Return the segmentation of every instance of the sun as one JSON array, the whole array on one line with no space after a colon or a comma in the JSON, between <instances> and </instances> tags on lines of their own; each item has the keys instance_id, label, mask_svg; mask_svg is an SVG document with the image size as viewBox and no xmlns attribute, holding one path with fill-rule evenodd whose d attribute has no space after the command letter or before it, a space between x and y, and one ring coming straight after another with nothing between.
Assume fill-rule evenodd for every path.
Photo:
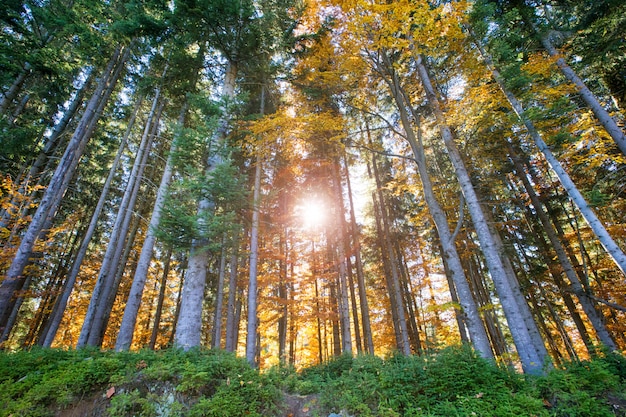
<instances>
[{"instance_id":1,"label":"sun","mask_svg":"<svg viewBox=\"0 0 626 417\"><path fill-rule=\"evenodd\" d=\"M324 200L317 196L312 195L303 198L297 208L301 223L303 228L307 230L314 230L324 225L327 219L328 211L327 205Z\"/></svg>"}]
</instances>

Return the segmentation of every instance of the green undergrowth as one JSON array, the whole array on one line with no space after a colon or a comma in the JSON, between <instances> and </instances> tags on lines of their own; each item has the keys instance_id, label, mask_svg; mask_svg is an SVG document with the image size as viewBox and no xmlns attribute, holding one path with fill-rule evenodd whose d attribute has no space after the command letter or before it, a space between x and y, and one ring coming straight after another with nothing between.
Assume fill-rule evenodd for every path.
<instances>
[{"instance_id":1,"label":"green undergrowth","mask_svg":"<svg viewBox=\"0 0 626 417\"><path fill-rule=\"evenodd\" d=\"M158 352L117 353L108 351L88 350L67 351L46 349L34 349L28 352L0 353L0 416L59 416L59 410L70 410L82 401L88 400L95 408L89 411L90 415L119 417L124 416L208 416L212 417L263 416L274 414L281 397L277 385L265 375L252 369L244 359L222 351L190 351L170 350Z\"/></svg>"},{"instance_id":2,"label":"green undergrowth","mask_svg":"<svg viewBox=\"0 0 626 417\"><path fill-rule=\"evenodd\" d=\"M319 392L321 405L325 411L356 416L376 416L385 417L408 416L584 416L626 416L626 361L623 356L611 353L600 355L592 361L570 363L541 377L526 376L488 362L466 347L449 347L437 353L418 357L395 355L386 359L370 356L344 356L326 364L303 370L297 378L288 379L294 392Z\"/></svg>"},{"instance_id":3,"label":"green undergrowth","mask_svg":"<svg viewBox=\"0 0 626 417\"><path fill-rule=\"evenodd\" d=\"M592 361L570 363L541 377L527 377L487 362L466 347L450 347L439 352L418 357L394 355L384 359L372 356L342 356L326 363L296 372L293 368L277 367L261 372L252 369L245 360L227 352L202 350L122 353L94 350L64 350L41 349L12 353L0 353L0 416L62 416L66 415L119 416L212 416L279 416L294 413L281 406L282 393L316 396L316 410L309 410L309 415L325 417L332 413L355 416L626 416L626 360L619 354L602 354Z\"/></svg>"}]
</instances>

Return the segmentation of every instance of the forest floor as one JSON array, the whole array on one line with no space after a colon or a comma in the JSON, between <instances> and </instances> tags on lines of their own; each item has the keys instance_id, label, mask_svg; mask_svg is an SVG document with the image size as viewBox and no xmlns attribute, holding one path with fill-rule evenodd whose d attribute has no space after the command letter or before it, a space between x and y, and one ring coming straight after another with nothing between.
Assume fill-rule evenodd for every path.
<instances>
[{"instance_id":1,"label":"forest floor","mask_svg":"<svg viewBox=\"0 0 626 417\"><path fill-rule=\"evenodd\" d=\"M511 368L487 362L468 347L460 346L418 356L393 355L386 358L364 355L354 357L343 355L325 363L300 370L289 367L274 367L261 372L250 367L245 359L222 351L201 350L184 352L177 350L127 352L39 349L10 353L0 351L0 417L162 417L220 417L224 416L323 417L351 416L398 417L405 415L423 415L446 417L452 415L514 417L533 415L538 417L569 416L626 417L626 357L616 352L601 353L594 360L566 363L539 376L521 375Z\"/></svg>"},{"instance_id":2,"label":"forest floor","mask_svg":"<svg viewBox=\"0 0 626 417\"><path fill-rule=\"evenodd\" d=\"M107 393L98 392L94 394L87 396L75 402L69 407L62 409L53 410L55 417L110 417L110 414L107 410L110 404L110 398L107 398ZM302 395L283 392L283 398L278 417L313 417L322 415L318 405L319 398L319 394Z\"/></svg>"}]
</instances>

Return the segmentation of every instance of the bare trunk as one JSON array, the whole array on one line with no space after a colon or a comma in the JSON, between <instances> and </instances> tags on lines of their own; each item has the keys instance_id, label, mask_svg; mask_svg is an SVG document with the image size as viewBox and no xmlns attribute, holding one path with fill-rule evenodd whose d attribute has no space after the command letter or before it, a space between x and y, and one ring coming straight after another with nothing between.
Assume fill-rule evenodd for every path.
<instances>
[{"instance_id":1,"label":"bare trunk","mask_svg":"<svg viewBox=\"0 0 626 417\"><path fill-rule=\"evenodd\" d=\"M224 285L226 268L227 250L226 244L227 240L226 234L222 240L222 244L219 267L217 288L216 292L214 326L213 327L211 343L212 347L219 349L221 348L222 326L222 319L224 292Z\"/></svg>"},{"instance_id":2,"label":"bare trunk","mask_svg":"<svg viewBox=\"0 0 626 417\"><path fill-rule=\"evenodd\" d=\"M156 241L156 231L158 230L165 200L168 188L172 178L174 167L174 156L177 146L177 138L174 138L171 145L164 170L157 193L148 229L142 248L137 268L133 277L133 281L126 305L115 348L118 351L128 350L132 342L137 316L139 310L144 289ZM181 129L184 125L187 105L183 104L178 121L178 125Z\"/></svg>"},{"instance_id":3,"label":"bare trunk","mask_svg":"<svg viewBox=\"0 0 626 417\"><path fill-rule=\"evenodd\" d=\"M55 337L64 314L67 303L72 292L83 261L88 249L90 243L96 229L99 217L106 202L108 197L112 182L115 176L124 151L127 145L129 135L134 124L141 100L137 104L128 124L126 131L110 169L102 190L97 204L92 215L90 223L84 236L64 285L63 291L54 308L49 327L45 332L42 345L48 347L50 347Z\"/></svg>"},{"instance_id":4,"label":"bare trunk","mask_svg":"<svg viewBox=\"0 0 626 417\"><path fill-rule=\"evenodd\" d=\"M389 278L389 287L388 289L392 303L391 307L395 312L397 331L399 338L397 341L399 350L406 355L411 355L405 311L399 280L399 269L391 241L389 221L386 208L384 197L382 193L383 186L381 181L377 163L374 157L372 159L372 164L374 175L376 181L379 204L379 210L382 229L382 237L384 245L384 249L389 260L391 276Z\"/></svg>"},{"instance_id":5,"label":"bare trunk","mask_svg":"<svg viewBox=\"0 0 626 417\"><path fill-rule=\"evenodd\" d=\"M239 250L238 245L238 239L236 236L233 240L233 252L231 255L230 264L227 307L226 330L225 350L233 353L236 349L236 335L238 331L238 322L235 318L237 298L237 278L238 254Z\"/></svg>"},{"instance_id":6,"label":"bare trunk","mask_svg":"<svg viewBox=\"0 0 626 417\"><path fill-rule=\"evenodd\" d=\"M167 285L168 276L170 271L172 252L172 248L168 246L168 249L164 259L165 259L165 263L161 279L159 286L159 292L156 310L150 339L149 344L149 349L154 350L156 345L157 336L158 336L163 307Z\"/></svg>"},{"instance_id":7,"label":"bare trunk","mask_svg":"<svg viewBox=\"0 0 626 417\"><path fill-rule=\"evenodd\" d=\"M82 327L78 342L77 347L92 346L97 346L101 337L107 301L109 299L123 250L134 206L138 197L140 184L154 137L153 133L154 121L157 116L160 98L160 89L157 89L145 126L141 141L122 200L119 207L114 226L111 232L111 237L107 247Z\"/></svg>"},{"instance_id":8,"label":"bare trunk","mask_svg":"<svg viewBox=\"0 0 626 417\"><path fill-rule=\"evenodd\" d=\"M200 346L201 340L202 310L206 280L206 269L208 261L207 236L193 240L188 263L188 269L184 283L175 337L175 345L186 350ZM229 115L224 112L209 145L209 156L206 162L205 173L209 176L222 161L221 156L216 151L226 136L228 124ZM236 62L230 62L227 69L223 85L222 98L233 98L236 85L237 67ZM198 205L198 214L200 218L214 209L214 202L204 198ZM199 224L200 229L203 230L203 224Z\"/></svg>"},{"instance_id":9,"label":"bare trunk","mask_svg":"<svg viewBox=\"0 0 626 417\"><path fill-rule=\"evenodd\" d=\"M575 85L580 95L592 111L600 123L616 144L622 153L626 155L626 136L624 132L610 115L583 81L578 75L566 62L559 51L555 48L550 39L549 34L540 35L537 27L533 23L533 27L537 33L543 46L550 55L556 59L556 64L567 79Z\"/></svg>"},{"instance_id":10,"label":"bare trunk","mask_svg":"<svg viewBox=\"0 0 626 417\"><path fill-rule=\"evenodd\" d=\"M584 289L568 257L566 252L551 223L548 215L545 211L543 205L536 194L519 161L511 146L510 147L511 157L518 175L524 186L535 209L535 213L539 219L557 257L563 271L570 282L572 291L579 299L580 303L596 332L600 341L606 346L612 350L616 348L616 346L593 302L589 295ZM560 274L556 273L555 279L559 279Z\"/></svg>"},{"instance_id":11,"label":"bare trunk","mask_svg":"<svg viewBox=\"0 0 626 417\"><path fill-rule=\"evenodd\" d=\"M557 159L552 153L533 123L526 115L522 105L513 94L506 87L503 79L499 72L495 67L490 57L486 53L483 48L479 46L480 51L485 62L491 70L492 75L518 117L523 123L535 143L544 156L549 165L558 178L570 198L577 207L581 214L593 231L600 242L622 273L626 276L626 255L613 239L608 232L602 223L597 217L563 167Z\"/></svg>"},{"instance_id":12,"label":"bare trunk","mask_svg":"<svg viewBox=\"0 0 626 417\"><path fill-rule=\"evenodd\" d=\"M258 300L257 273L259 249L258 244L259 221L260 209L260 193L262 162L259 150L257 155L255 171L252 219L250 234L250 249L249 272L248 295L248 312L247 329L246 352L246 358L251 365L255 367L259 365L256 362L256 355L258 324L257 308Z\"/></svg>"},{"instance_id":13,"label":"bare trunk","mask_svg":"<svg viewBox=\"0 0 626 417\"><path fill-rule=\"evenodd\" d=\"M346 243L345 224L343 197L343 193L341 185L341 180L337 166L339 161L332 161L333 189L336 208L337 233L336 238L338 270L339 273L338 278L339 290L338 299L339 315L341 331L342 353L346 353L351 354L353 349L350 323L349 290L347 279L347 266L345 248Z\"/></svg>"},{"instance_id":14,"label":"bare trunk","mask_svg":"<svg viewBox=\"0 0 626 417\"><path fill-rule=\"evenodd\" d=\"M439 100L432 85L430 77L421 56L416 56L416 62L417 68L429 102L438 122L440 132L461 188L481 246L482 250L499 297L524 370L525 372L535 374L543 372L543 368L549 358L538 353L542 350L542 346L535 346L532 334L535 330L529 331L528 327L529 323L524 320L524 311L519 308L523 301L518 299L521 292L517 283L510 281L499 254L492 234L484 214L463 160L455 143L454 138L439 104Z\"/></svg>"},{"instance_id":15,"label":"bare trunk","mask_svg":"<svg viewBox=\"0 0 626 417\"><path fill-rule=\"evenodd\" d=\"M11 86L7 91L2 93L2 96L0 100L0 115L5 114L13 100L17 97L27 77L30 73L30 64L26 63L24 67L17 76L13 82Z\"/></svg>"},{"instance_id":16,"label":"bare trunk","mask_svg":"<svg viewBox=\"0 0 626 417\"><path fill-rule=\"evenodd\" d=\"M103 94L111 90L106 87L117 82L116 73L119 77L119 72L115 71L115 67L122 68L128 56L128 50L123 55L121 46L116 51L103 73L72 138L57 168L21 241L20 245L0 287L0 331L3 331L10 311L11 300L17 288L22 284L24 269L27 265L35 243L38 238L47 219L54 211L67 188L68 183L65 179L72 176L78 164L86 145L95 126L95 122L99 117L100 103L109 99Z\"/></svg>"},{"instance_id":17,"label":"bare trunk","mask_svg":"<svg viewBox=\"0 0 626 417\"><path fill-rule=\"evenodd\" d=\"M390 71L392 67L387 65L391 74L388 83L400 114L401 120L406 136L415 158L425 200L437 231L447 266L462 308L463 321L467 326L473 345L483 357L492 359L493 355L488 336L482 323L480 314L467 279L458 253L455 244L456 233L451 233L447 216L436 198L428 170L423 145L421 139L421 129L419 125L419 119L416 119L417 127L417 135L415 134L406 109L412 105L407 103L395 71ZM461 218L463 211L463 206L461 203L459 209Z\"/></svg>"},{"instance_id":18,"label":"bare trunk","mask_svg":"<svg viewBox=\"0 0 626 417\"><path fill-rule=\"evenodd\" d=\"M355 256L355 262L357 277L357 283L362 321L364 344L366 353L374 354L374 350L371 326L369 307L365 284L363 266L361 256L360 238L357 225L354 205L351 187L349 168L347 162L347 158L345 158L346 181L350 208L350 225L352 232L352 236L354 240L354 247L353 251Z\"/></svg>"}]
</instances>

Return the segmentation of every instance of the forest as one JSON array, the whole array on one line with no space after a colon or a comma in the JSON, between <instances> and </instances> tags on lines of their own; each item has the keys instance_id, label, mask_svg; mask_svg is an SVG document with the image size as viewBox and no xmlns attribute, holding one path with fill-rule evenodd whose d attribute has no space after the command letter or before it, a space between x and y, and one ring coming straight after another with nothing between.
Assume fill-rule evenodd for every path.
<instances>
[{"instance_id":1,"label":"forest","mask_svg":"<svg viewBox=\"0 0 626 417\"><path fill-rule=\"evenodd\" d=\"M626 3L621 0L127 0L4 0L0 20L0 348L10 353L43 347L127 351L205 348L233 352L259 370L282 364L299 369L361 354L420 356L461 344L471 346L480 358L537 377L564 364L626 349Z\"/></svg>"}]
</instances>

